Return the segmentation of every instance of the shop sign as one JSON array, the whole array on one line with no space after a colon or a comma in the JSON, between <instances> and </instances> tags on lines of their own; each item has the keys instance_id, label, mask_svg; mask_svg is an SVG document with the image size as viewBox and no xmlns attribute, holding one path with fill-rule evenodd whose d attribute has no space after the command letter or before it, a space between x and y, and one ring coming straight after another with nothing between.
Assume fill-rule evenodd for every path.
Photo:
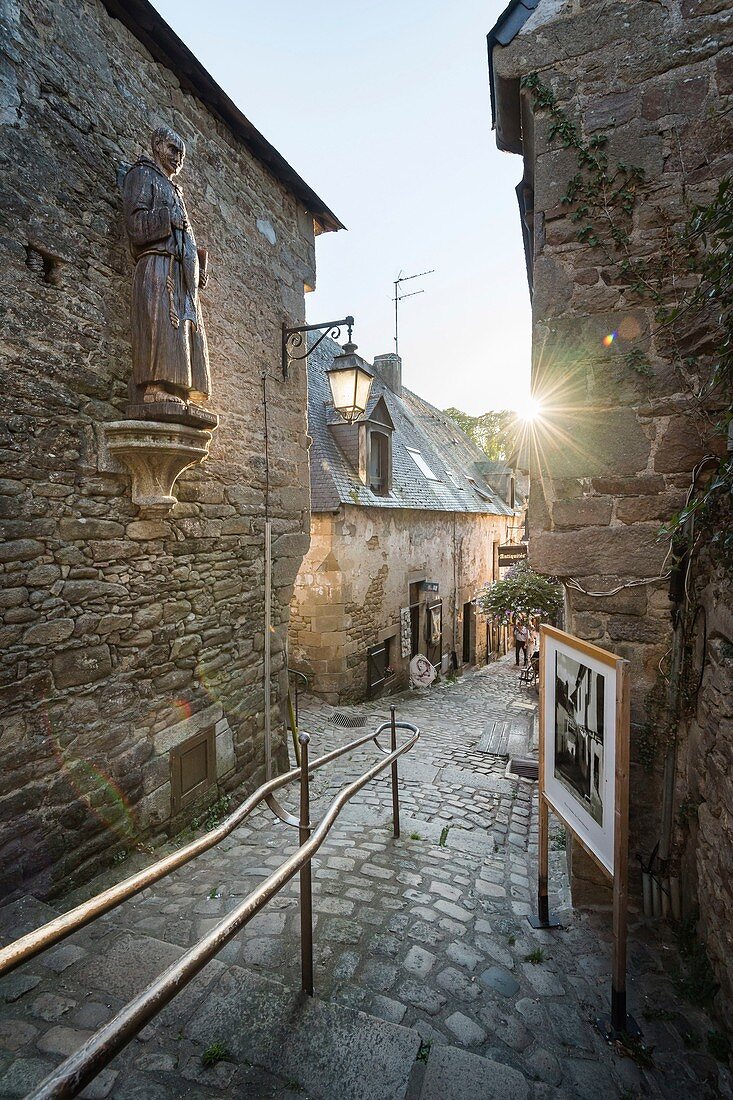
<instances>
[{"instance_id":1,"label":"shop sign","mask_svg":"<svg viewBox=\"0 0 733 1100\"><path fill-rule=\"evenodd\" d=\"M498 567L501 568L511 567L526 559L528 552L528 547L526 543L518 543L520 544L502 545L498 546Z\"/></svg>"}]
</instances>

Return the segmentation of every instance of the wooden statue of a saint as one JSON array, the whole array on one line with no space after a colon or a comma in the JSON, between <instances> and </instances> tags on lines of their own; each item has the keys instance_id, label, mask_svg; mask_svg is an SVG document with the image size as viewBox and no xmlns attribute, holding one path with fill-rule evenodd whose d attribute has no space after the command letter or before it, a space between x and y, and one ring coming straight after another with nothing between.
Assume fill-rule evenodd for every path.
<instances>
[{"instance_id":1,"label":"wooden statue of a saint","mask_svg":"<svg viewBox=\"0 0 733 1100\"><path fill-rule=\"evenodd\" d=\"M174 421L209 428L216 426L217 416L201 406L209 400L211 385L207 343L198 290L208 282L208 253L197 247L180 185L176 180L186 154L183 139L170 128L158 128L151 135L152 158L141 155L124 177L124 216L134 263L131 314L133 368L127 417L134 419Z\"/></svg>"}]
</instances>

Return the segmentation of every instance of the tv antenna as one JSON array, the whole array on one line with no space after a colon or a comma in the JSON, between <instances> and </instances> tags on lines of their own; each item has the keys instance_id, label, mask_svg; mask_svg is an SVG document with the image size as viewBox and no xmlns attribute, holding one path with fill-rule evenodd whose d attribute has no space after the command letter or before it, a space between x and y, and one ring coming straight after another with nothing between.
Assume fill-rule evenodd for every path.
<instances>
[{"instance_id":1,"label":"tv antenna","mask_svg":"<svg viewBox=\"0 0 733 1100\"><path fill-rule=\"evenodd\" d=\"M403 294L399 292L401 283L433 273L435 269L431 269L411 276L403 276L401 270L397 278L394 282L394 299L395 333L394 337L395 347L395 353L399 355L398 346L398 303L405 298L411 297L424 293L424 290L420 290Z\"/></svg>"}]
</instances>

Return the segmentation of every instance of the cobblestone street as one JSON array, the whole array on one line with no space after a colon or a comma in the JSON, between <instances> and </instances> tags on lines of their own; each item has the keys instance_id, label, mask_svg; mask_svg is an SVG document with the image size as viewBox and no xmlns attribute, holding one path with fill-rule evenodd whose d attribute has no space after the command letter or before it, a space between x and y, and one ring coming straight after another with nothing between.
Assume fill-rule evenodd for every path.
<instances>
[{"instance_id":1,"label":"cobblestone street","mask_svg":"<svg viewBox=\"0 0 733 1100\"><path fill-rule=\"evenodd\" d=\"M443 1084L421 1094L433 1100L484 1100L502 1096L542 1098L731 1097L729 1071L715 1058L717 1025L675 992L676 957L671 933L632 915L630 923L629 1006L642 1028L649 1057L629 1057L603 1043L592 1023L610 1004L610 914L575 914L569 909L563 832L551 826L551 904L565 924L561 931L534 931L527 922L536 889L536 783L506 776L507 753L527 754L533 740L536 694L519 683L513 662L506 660L430 689L394 697L398 718L418 724L423 734L414 750L400 760L402 837L391 836L391 798L388 774L368 786L346 807L314 863L315 983L318 1001L363 1012L418 1034L408 1096L417 1098L442 1054ZM57 1063L279 864L295 846L295 832L261 811L219 847L0 983L0 1096L22 1096ZM255 1026L268 1027L262 1006L299 987L297 883L293 882L82 1095L92 1098L227 1097L371 1096L345 1081L314 1090L305 1070L261 1068L246 1033L248 1010ZM309 699L301 709L301 727L311 734L313 756L352 739L364 729L335 726L332 708ZM376 759L368 747L314 775L312 790L317 810ZM5 914L26 929L53 915L51 908L29 899ZM389 713L384 700L338 711L372 728ZM201 1054L213 1041L225 1042L229 1056L206 1068Z\"/></svg>"}]
</instances>

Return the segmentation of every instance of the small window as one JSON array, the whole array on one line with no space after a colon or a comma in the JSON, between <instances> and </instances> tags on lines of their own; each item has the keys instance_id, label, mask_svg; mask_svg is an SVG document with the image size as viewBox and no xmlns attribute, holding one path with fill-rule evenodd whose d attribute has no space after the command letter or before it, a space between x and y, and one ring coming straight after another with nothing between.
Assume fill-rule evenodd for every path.
<instances>
[{"instance_id":1,"label":"small window","mask_svg":"<svg viewBox=\"0 0 733 1100\"><path fill-rule=\"evenodd\" d=\"M473 489L482 500L489 502L491 502L491 497L483 490L479 487L474 478L469 476L468 480L471 485Z\"/></svg>"},{"instance_id":2,"label":"small window","mask_svg":"<svg viewBox=\"0 0 733 1100\"><path fill-rule=\"evenodd\" d=\"M383 496L388 495L390 486L390 441L388 436L381 432L371 431L369 438L369 463L368 467L369 487L375 494Z\"/></svg>"},{"instance_id":3,"label":"small window","mask_svg":"<svg viewBox=\"0 0 733 1100\"><path fill-rule=\"evenodd\" d=\"M416 465L428 480L436 481L440 480L434 473L428 465L419 451L410 448L406 448L408 453L414 461Z\"/></svg>"}]
</instances>

